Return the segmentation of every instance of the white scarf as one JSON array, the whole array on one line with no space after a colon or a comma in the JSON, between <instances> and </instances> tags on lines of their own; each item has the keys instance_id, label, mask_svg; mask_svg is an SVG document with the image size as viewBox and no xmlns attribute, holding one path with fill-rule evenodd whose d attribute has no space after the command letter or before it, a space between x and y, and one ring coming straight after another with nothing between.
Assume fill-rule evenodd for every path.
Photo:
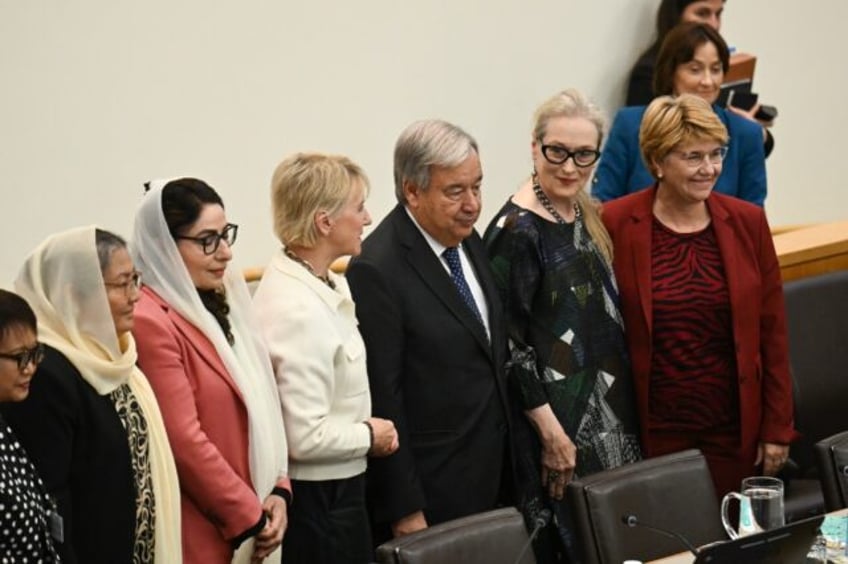
<instances>
[{"instance_id":1,"label":"white scarf","mask_svg":"<svg viewBox=\"0 0 848 564\"><path fill-rule=\"evenodd\" d=\"M157 402L146 378L136 366L136 346L131 334L117 335L96 250L95 227L89 226L56 234L44 241L27 259L15 283L16 291L29 302L37 316L39 340L61 352L80 373L85 381L100 395L106 395L127 382L139 404L148 425L149 441L148 450L155 505L155 562L165 564L182 562L180 513L178 480L173 457Z\"/></svg>"},{"instance_id":2,"label":"white scarf","mask_svg":"<svg viewBox=\"0 0 848 564\"><path fill-rule=\"evenodd\" d=\"M153 181L136 214L132 247L133 259L138 270L142 272L142 280L171 307L203 333L213 345L240 391L247 408L249 432L249 458L251 478L260 502L269 495L279 479L287 474L287 447L279 398L268 351L260 336L257 323L252 314L249 292L245 281L232 265L226 271L224 286L230 311L228 316L235 341L234 346L230 346L219 324L203 304L167 226L161 206L162 190L167 181ZM255 542L251 539L242 544L233 559L234 563L249 563ZM279 551L275 552L268 560L279 559Z\"/></svg>"}]
</instances>

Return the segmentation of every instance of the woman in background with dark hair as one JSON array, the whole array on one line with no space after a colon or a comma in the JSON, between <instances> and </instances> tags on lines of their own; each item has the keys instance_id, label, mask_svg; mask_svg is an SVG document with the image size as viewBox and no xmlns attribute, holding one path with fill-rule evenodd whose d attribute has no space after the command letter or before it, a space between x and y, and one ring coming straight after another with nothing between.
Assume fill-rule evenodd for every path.
<instances>
[{"instance_id":1,"label":"woman in background with dark hair","mask_svg":"<svg viewBox=\"0 0 848 564\"><path fill-rule=\"evenodd\" d=\"M279 399L267 350L259 339L259 330L251 314L249 293L241 274L227 268L239 226L228 223L220 196L202 180L184 178L154 185L144 199L136 215L133 246L135 260L144 277L135 332L139 349L139 365L144 369L159 400L180 477L185 562L191 564L247 563L264 560L279 548L286 526L290 487L287 475L287 449Z\"/></svg>"},{"instance_id":2,"label":"woman in background with dark hair","mask_svg":"<svg viewBox=\"0 0 848 564\"><path fill-rule=\"evenodd\" d=\"M55 501L50 496L15 434L0 415L0 504L4 509L0 514L0 562L41 562L47 564L59 562L50 531L50 521L58 519ZM37 341L36 316L25 300L13 293L0 289L0 403L24 401L29 394L30 385L39 364L44 359L44 346Z\"/></svg>"},{"instance_id":3,"label":"woman in background with dark hair","mask_svg":"<svg viewBox=\"0 0 848 564\"><path fill-rule=\"evenodd\" d=\"M656 18L656 39L640 57L632 69L629 80L626 101L626 106L647 105L657 94L654 90L654 74L657 58L660 48L668 33L679 23L690 22L702 23L709 26L719 32L724 8L725 0L662 0L658 8Z\"/></svg>"},{"instance_id":4,"label":"woman in background with dark hair","mask_svg":"<svg viewBox=\"0 0 848 564\"><path fill-rule=\"evenodd\" d=\"M656 37L654 41L635 63L630 74L625 106L637 106L646 105L656 96L669 94L656 90L654 82L656 61L661 47L668 33L676 26L682 23L700 23L708 26L719 33L726 0L662 0L658 8L656 18ZM764 155L768 158L774 147L774 138L768 128L774 122L761 122L754 117L760 105L756 105L748 110L727 106L729 110L753 122L759 123L763 128Z\"/></svg>"},{"instance_id":5,"label":"woman in background with dark hair","mask_svg":"<svg viewBox=\"0 0 848 564\"><path fill-rule=\"evenodd\" d=\"M57 547L62 562L89 564L129 564L181 562L177 477L174 462L156 399L143 373L136 367L137 353L131 333L140 282L123 238L93 227L82 227L48 237L27 259L15 283L16 291L27 300L37 315L39 340L45 344L44 361L38 366L27 401L3 406L6 419L19 438L58 504Z\"/></svg>"},{"instance_id":6,"label":"woman in background with dark hair","mask_svg":"<svg viewBox=\"0 0 848 564\"><path fill-rule=\"evenodd\" d=\"M709 26L697 23L684 23L674 28L666 37L658 56L654 82L658 93L664 95L694 94L712 105L713 110L729 132L729 139L723 169L715 185L715 191L763 206L767 193L766 171L762 140L762 126L716 105L723 79L729 65L729 52L725 42L717 32ZM643 189L655 181L641 156L639 146L639 127L646 109L643 105L619 109L614 121L593 182L592 194L603 202Z\"/></svg>"}]
</instances>

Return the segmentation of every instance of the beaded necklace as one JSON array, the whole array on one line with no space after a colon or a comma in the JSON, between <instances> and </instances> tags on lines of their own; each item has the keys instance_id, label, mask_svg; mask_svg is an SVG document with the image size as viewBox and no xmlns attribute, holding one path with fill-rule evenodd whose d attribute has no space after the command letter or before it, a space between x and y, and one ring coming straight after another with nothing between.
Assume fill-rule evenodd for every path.
<instances>
[{"instance_id":1,"label":"beaded necklace","mask_svg":"<svg viewBox=\"0 0 848 564\"><path fill-rule=\"evenodd\" d=\"M317 274L311 264L306 260L302 258L289 249L284 247L284 253L288 257L302 266L311 274L328 286L330 288L334 290L336 289L335 283L327 276L322 276Z\"/></svg>"},{"instance_id":2,"label":"beaded necklace","mask_svg":"<svg viewBox=\"0 0 848 564\"><path fill-rule=\"evenodd\" d=\"M552 216L559 224L568 224L555 208L548 197L541 188L538 182L535 182L532 187L536 197L539 202ZM581 218L582 213L576 201L573 205L575 216L575 220Z\"/></svg>"}]
</instances>

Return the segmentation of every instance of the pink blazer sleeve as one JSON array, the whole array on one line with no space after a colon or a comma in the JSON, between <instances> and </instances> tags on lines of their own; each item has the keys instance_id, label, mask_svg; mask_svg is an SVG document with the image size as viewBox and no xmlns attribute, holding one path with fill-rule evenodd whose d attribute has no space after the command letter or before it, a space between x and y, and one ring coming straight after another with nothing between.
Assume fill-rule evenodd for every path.
<instances>
[{"instance_id":1,"label":"pink blazer sleeve","mask_svg":"<svg viewBox=\"0 0 848 564\"><path fill-rule=\"evenodd\" d=\"M177 329L162 308L145 296L136 308L134 335L137 343L139 365L147 377L157 397L173 451L179 476L181 491L218 529L224 538L233 539L257 524L262 516L261 503L251 484L239 475L204 428L199 417L194 385L198 379L220 377L205 364L201 365L202 357ZM238 430L237 422L222 422L220 426ZM247 436L235 439L243 441L243 449L247 450ZM191 374L196 370L208 370L208 375ZM210 345L205 355L218 355Z\"/></svg>"}]
</instances>

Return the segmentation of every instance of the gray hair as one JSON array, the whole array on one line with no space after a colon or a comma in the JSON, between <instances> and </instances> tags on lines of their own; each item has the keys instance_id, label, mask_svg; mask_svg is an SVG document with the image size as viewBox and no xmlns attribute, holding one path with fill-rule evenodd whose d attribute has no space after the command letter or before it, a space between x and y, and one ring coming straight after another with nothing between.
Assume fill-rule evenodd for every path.
<instances>
[{"instance_id":1,"label":"gray hair","mask_svg":"<svg viewBox=\"0 0 848 564\"><path fill-rule=\"evenodd\" d=\"M114 251L120 249L127 249L127 242L121 237L111 232L97 228L95 231L95 240L97 253L101 271L105 271L109 266L111 262L111 256Z\"/></svg>"},{"instance_id":2,"label":"gray hair","mask_svg":"<svg viewBox=\"0 0 848 564\"><path fill-rule=\"evenodd\" d=\"M479 153L476 139L459 127L441 120L421 120L411 124L401 133L395 145L394 160L394 177L396 198L399 203L406 204L403 188L404 181L410 181L422 190L427 190L429 186L431 166L446 167L454 167L461 164L473 153Z\"/></svg>"},{"instance_id":3,"label":"gray hair","mask_svg":"<svg viewBox=\"0 0 848 564\"><path fill-rule=\"evenodd\" d=\"M573 88L569 88L558 93L547 100L536 110L535 114L533 134L535 140L541 141L546 133L548 123L553 119L560 117L575 118L573 117L585 118L595 126L598 132L598 146L600 146L604 135L605 123L605 116L601 110L581 92Z\"/></svg>"}]
</instances>

